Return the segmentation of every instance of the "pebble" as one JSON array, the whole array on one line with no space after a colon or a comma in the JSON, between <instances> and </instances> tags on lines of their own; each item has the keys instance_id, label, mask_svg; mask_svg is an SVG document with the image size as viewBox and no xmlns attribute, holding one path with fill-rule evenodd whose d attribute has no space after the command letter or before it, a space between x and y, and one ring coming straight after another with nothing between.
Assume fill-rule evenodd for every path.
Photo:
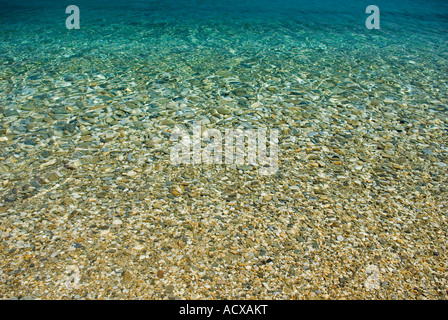
<instances>
[{"instance_id":1,"label":"pebble","mask_svg":"<svg viewBox=\"0 0 448 320\"><path fill-rule=\"evenodd\" d=\"M113 221L112 224L117 226L122 224L123 222L121 220L117 219Z\"/></svg>"},{"instance_id":2,"label":"pebble","mask_svg":"<svg viewBox=\"0 0 448 320\"><path fill-rule=\"evenodd\" d=\"M127 176L133 178L136 176L137 176L137 172L136 172L132 170L130 171L129 171L126 173L124 174Z\"/></svg>"},{"instance_id":3,"label":"pebble","mask_svg":"<svg viewBox=\"0 0 448 320\"><path fill-rule=\"evenodd\" d=\"M55 114L67 114L68 112L66 108L62 106L57 106L59 107L55 107L51 109L51 112Z\"/></svg>"},{"instance_id":4,"label":"pebble","mask_svg":"<svg viewBox=\"0 0 448 320\"><path fill-rule=\"evenodd\" d=\"M14 109L4 109L3 111L3 115L6 117L10 117L17 116L19 115L18 111Z\"/></svg>"},{"instance_id":5,"label":"pebble","mask_svg":"<svg viewBox=\"0 0 448 320\"><path fill-rule=\"evenodd\" d=\"M229 108L225 107L219 107L215 110L219 113L224 115L228 115L231 114L231 110Z\"/></svg>"},{"instance_id":6,"label":"pebble","mask_svg":"<svg viewBox=\"0 0 448 320\"><path fill-rule=\"evenodd\" d=\"M82 165L81 161L77 159L76 160L72 160L65 164L65 166L67 169L74 170L79 169Z\"/></svg>"},{"instance_id":7,"label":"pebble","mask_svg":"<svg viewBox=\"0 0 448 320\"><path fill-rule=\"evenodd\" d=\"M105 135L105 141L108 142L112 140L113 140L114 136L115 138L115 133L113 132L107 132Z\"/></svg>"},{"instance_id":8,"label":"pebble","mask_svg":"<svg viewBox=\"0 0 448 320\"><path fill-rule=\"evenodd\" d=\"M129 284L132 280L133 279L132 274L128 271L124 271L122 274L122 280L124 285Z\"/></svg>"},{"instance_id":9,"label":"pebble","mask_svg":"<svg viewBox=\"0 0 448 320\"><path fill-rule=\"evenodd\" d=\"M174 120L170 119L163 119L160 123L161 125L165 125L172 126L176 124L176 122Z\"/></svg>"}]
</instances>

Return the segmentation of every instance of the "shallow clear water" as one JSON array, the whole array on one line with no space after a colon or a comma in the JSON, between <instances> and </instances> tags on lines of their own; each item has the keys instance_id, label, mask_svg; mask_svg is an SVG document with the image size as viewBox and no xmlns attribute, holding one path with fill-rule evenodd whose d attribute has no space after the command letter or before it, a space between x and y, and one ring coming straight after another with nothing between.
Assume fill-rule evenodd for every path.
<instances>
[{"instance_id":1,"label":"shallow clear water","mask_svg":"<svg viewBox=\"0 0 448 320\"><path fill-rule=\"evenodd\" d=\"M182 63L185 54L201 51L204 58L229 59L239 55L249 58L258 54L265 54L279 64L283 58L299 60L301 55L316 62L321 58L324 65L326 59L351 59L354 66L359 58L361 63L368 59L373 63L399 69L407 59L416 59L417 65L432 67L442 73L447 70L441 59L446 59L446 36L448 21L448 6L445 1L380 1L376 4L381 8L381 31L367 30L364 23L367 16L364 12L368 2L336 1L247 1L171 1L160 3L156 1L98 1L94 3L83 1L77 2L81 12L82 30L66 30L65 25L65 5L42 1L24 1L13 5L8 1L2 1L1 26L2 59L23 59L22 63L31 62L40 63L44 67L49 60L60 59L68 54L75 55L90 55L93 59L96 49L99 55L112 55L117 59L153 59L158 55L172 54L172 63ZM299 63L302 71L308 67L305 63ZM64 58L64 64L77 61ZM237 50L234 55L229 55L229 49Z\"/></svg>"},{"instance_id":2,"label":"shallow clear water","mask_svg":"<svg viewBox=\"0 0 448 320\"><path fill-rule=\"evenodd\" d=\"M144 1L0 1L0 232L1 242L0 296L123 298L306 298L322 295L327 298L399 298L446 297L446 260L448 131L448 2L443 0L391 1L198 0ZM173 166L169 159L169 132L175 123L192 127L196 121L217 129L273 127L281 130L278 174L262 178L249 166ZM351 271L365 269L371 262L381 268L383 283L376 293L364 289L365 275ZM381 10L381 30L368 30L365 25L367 5L376 4ZM81 9L81 29L67 30L65 8L73 3ZM60 283L77 265L83 266L82 291ZM402 270L413 270L413 277L399 278Z\"/></svg>"},{"instance_id":3,"label":"shallow clear water","mask_svg":"<svg viewBox=\"0 0 448 320\"><path fill-rule=\"evenodd\" d=\"M231 70L234 76L249 77L254 81L259 80L268 73L261 69L272 65L285 81L292 81L292 77L307 73L315 82L338 75L333 84L349 79L365 79L373 84L380 78L395 82L395 87L412 88L412 98L425 100L446 90L448 4L444 1L377 1L381 14L381 30L368 30L365 26L365 9L369 3L365 1L219 1L102 1L77 1L81 14L81 30L69 30L65 29L65 5L47 1L22 1L19 5L3 0L0 14L1 34L0 60L3 74L15 80L2 82L3 99L13 96L26 87L32 87L39 92L38 83L28 80L29 73L39 73L44 79L51 71L50 79L62 78L75 70L79 73L113 73L116 83L120 82L119 72L132 72L135 77L153 77L163 72L179 73L184 78L199 74L203 78L224 70ZM244 68L236 68L239 62Z\"/></svg>"}]
</instances>

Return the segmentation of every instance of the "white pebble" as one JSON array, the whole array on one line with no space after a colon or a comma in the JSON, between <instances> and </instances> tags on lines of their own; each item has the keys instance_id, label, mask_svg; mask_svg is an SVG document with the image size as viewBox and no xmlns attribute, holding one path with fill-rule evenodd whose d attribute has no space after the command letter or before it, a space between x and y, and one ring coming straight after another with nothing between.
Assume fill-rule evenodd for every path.
<instances>
[{"instance_id":1,"label":"white pebble","mask_svg":"<svg viewBox=\"0 0 448 320\"><path fill-rule=\"evenodd\" d=\"M132 178L133 176L134 178L137 174L138 173L132 170L130 171L125 174L125 175Z\"/></svg>"}]
</instances>

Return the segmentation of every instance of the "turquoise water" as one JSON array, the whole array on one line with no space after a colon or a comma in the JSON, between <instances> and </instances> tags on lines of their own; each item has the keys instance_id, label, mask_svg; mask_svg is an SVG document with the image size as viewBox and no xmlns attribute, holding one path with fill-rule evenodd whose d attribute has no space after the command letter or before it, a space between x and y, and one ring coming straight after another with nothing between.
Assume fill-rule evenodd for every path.
<instances>
[{"instance_id":1,"label":"turquoise water","mask_svg":"<svg viewBox=\"0 0 448 320\"><path fill-rule=\"evenodd\" d=\"M0 23L0 62L2 76L0 80L0 102L8 108L29 108L43 111L56 101L78 106L82 109L103 102L123 103L131 100L141 105L150 104L164 108L165 99L184 99L183 90L199 87L198 100L204 109L215 107L221 98L233 97L232 90L239 87L250 89L251 94L238 98L239 107L248 107L257 100L256 93L269 97L268 86L276 86L283 98L294 99L323 108L334 98L344 97L341 103L348 102L361 105L373 99L380 101L387 99L414 107L435 102L436 107L446 98L448 61L447 39L448 21L448 4L443 1L377 1L381 14L381 30L368 30L365 25L367 1L163 1L77 1L81 16L81 29L69 31L65 26L67 2L61 4L48 1L1 2ZM107 83L96 88L87 89L96 76ZM125 91L130 85L133 93ZM269 108L279 108L278 104Z\"/></svg>"},{"instance_id":2,"label":"turquoise water","mask_svg":"<svg viewBox=\"0 0 448 320\"><path fill-rule=\"evenodd\" d=\"M306 298L446 298L447 167L448 163L448 2L435 0L399 1L234 0L108 1L0 1L0 297L89 298L275 299ZM170 129L179 123L191 129L195 121L220 130L230 127L250 129L279 128L279 169L275 175L261 176L250 166L173 165L170 161ZM380 30L367 30L365 9L372 4L381 8ZM80 8L80 30L67 30L65 7L74 4ZM376 264L381 272L381 287L376 277L373 291L366 290L367 266ZM72 272L81 273L81 290L65 285Z\"/></svg>"},{"instance_id":3,"label":"turquoise water","mask_svg":"<svg viewBox=\"0 0 448 320\"><path fill-rule=\"evenodd\" d=\"M76 1L81 13L81 30L69 30L65 29L65 9L69 2L56 4L52 1L22 1L17 4L1 0L0 25L0 62L5 80L1 83L2 101L27 87L41 90L34 80L29 79L31 73L39 74L39 80L46 78L56 80L74 72L78 74L106 73L113 74L117 86L120 81L120 73L132 72L135 79L157 77L164 72L173 72L183 78L211 76L225 70L231 70L233 74L252 81L263 81L267 66L273 66L280 77L272 81L292 81L295 76L306 74L316 82L329 77L338 76L334 83L327 83L327 90L348 79L369 81L373 87L378 79L388 79L394 87L412 88L411 99L430 99L446 91L448 4L444 1L378 1L374 3L381 9L381 30L368 30L365 25L367 1L190 1ZM112 83L107 90L114 90Z\"/></svg>"}]
</instances>

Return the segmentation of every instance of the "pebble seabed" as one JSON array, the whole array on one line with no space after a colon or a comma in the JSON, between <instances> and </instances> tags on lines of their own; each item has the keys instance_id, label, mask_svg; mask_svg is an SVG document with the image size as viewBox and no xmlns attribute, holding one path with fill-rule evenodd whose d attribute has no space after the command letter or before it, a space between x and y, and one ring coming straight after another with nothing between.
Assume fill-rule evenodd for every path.
<instances>
[{"instance_id":1,"label":"pebble seabed","mask_svg":"<svg viewBox=\"0 0 448 320\"><path fill-rule=\"evenodd\" d=\"M181 28L155 25L150 31L134 32L132 40L116 38L91 41L87 50L83 38L61 41L44 33L29 41L5 31L2 48L0 89L0 297L26 299L447 299L447 209L448 119L446 42L438 43L439 49L403 45L389 36L354 34L322 38L299 31L295 38L278 26L270 34L241 24L239 35L223 26ZM256 166L214 165L171 165L169 132L178 123L190 128L195 121L208 128L279 128L279 169L274 175L260 176ZM45 42L45 51L32 50L38 42ZM349 55L344 48L353 38ZM71 37L63 29L59 37Z\"/></svg>"}]
</instances>

